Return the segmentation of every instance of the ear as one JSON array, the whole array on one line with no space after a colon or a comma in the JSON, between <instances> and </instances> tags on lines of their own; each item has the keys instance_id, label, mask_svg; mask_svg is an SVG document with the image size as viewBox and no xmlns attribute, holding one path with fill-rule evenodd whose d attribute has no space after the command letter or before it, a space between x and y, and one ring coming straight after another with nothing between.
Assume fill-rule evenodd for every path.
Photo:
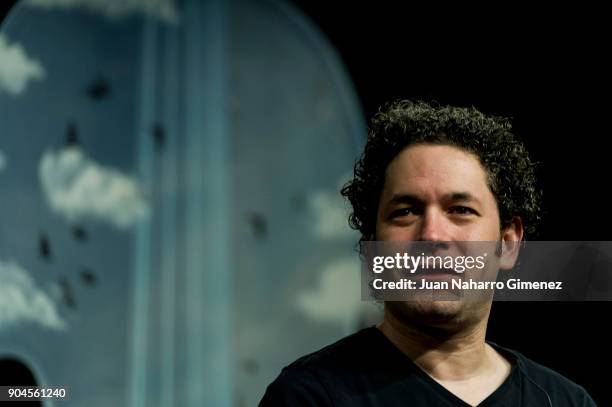
<instances>
[{"instance_id":1,"label":"ear","mask_svg":"<svg viewBox=\"0 0 612 407\"><path fill-rule=\"evenodd\" d=\"M524 233L524 229L521 218L515 215L509 225L504 228L501 232L501 241L500 269L505 270L509 270L514 267L518 257L520 248Z\"/></svg>"}]
</instances>

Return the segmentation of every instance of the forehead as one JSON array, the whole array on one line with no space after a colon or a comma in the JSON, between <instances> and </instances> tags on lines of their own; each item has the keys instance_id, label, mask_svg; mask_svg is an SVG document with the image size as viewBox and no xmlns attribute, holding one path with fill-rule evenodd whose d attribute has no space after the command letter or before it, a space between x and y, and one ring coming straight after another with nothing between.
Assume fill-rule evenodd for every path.
<instances>
[{"instance_id":1,"label":"forehead","mask_svg":"<svg viewBox=\"0 0 612 407\"><path fill-rule=\"evenodd\" d=\"M408 193L418 195L425 199L429 198L433 199L437 196L459 191L468 192L477 197L491 194L488 185L486 172L475 155L456 147L441 145L418 145L405 148L391 162L387 168L384 192L392 194Z\"/></svg>"}]
</instances>

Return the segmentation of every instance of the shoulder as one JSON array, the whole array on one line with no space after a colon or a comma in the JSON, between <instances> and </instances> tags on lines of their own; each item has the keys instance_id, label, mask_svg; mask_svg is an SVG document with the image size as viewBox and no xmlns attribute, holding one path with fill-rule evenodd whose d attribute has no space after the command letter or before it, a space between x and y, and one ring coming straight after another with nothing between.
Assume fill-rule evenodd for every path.
<instances>
[{"instance_id":1,"label":"shoulder","mask_svg":"<svg viewBox=\"0 0 612 407\"><path fill-rule=\"evenodd\" d=\"M284 368L276 379L269 385L259 406L286 405L292 405L323 406L332 405L331 391L337 381L347 374L354 374L356 366L364 366L358 360L371 341L373 335L370 330L376 328L367 328L342 339L317 351L301 357Z\"/></svg>"},{"instance_id":2,"label":"shoulder","mask_svg":"<svg viewBox=\"0 0 612 407\"><path fill-rule=\"evenodd\" d=\"M372 327L364 329L343 338L314 352L301 357L286 367L285 369L293 370L309 369L315 371L323 370L327 371L332 368L341 368L352 367L358 358L361 365L364 361L363 358L367 356L366 351L378 345L377 343L380 339L377 329Z\"/></svg>"},{"instance_id":3,"label":"shoulder","mask_svg":"<svg viewBox=\"0 0 612 407\"><path fill-rule=\"evenodd\" d=\"M515 357L517 364L526 381L541 391L546 392L551 401L554 405L591 406L596 405L588 393L583 387L555 371L532 360L521 353L513 350L494 345L499 350Z\"/></svg>"},{"instance_id":4,"label":"shoulder","mask_svg":"<svg viewBox=\"0 0 612 407\"><path fill-rule=\"evenodd\" d=\"M286 406L298 405L303 406L328 406L332 405L330 397L327 388L316 374L306 367L296 367L291 365L284 368L279 376L268 386L264 395L259 405L260 407L277 406L281 405Z\"/></svg>"}]
</instances>

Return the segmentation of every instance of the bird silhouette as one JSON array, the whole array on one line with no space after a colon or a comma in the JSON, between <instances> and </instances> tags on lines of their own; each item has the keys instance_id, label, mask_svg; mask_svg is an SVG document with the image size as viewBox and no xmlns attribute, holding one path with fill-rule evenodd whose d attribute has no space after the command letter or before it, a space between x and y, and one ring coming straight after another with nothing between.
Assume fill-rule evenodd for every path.
<instances>
[{"instance_id":1,"label":"bird silhouette","mask_svg":"<svg viewBox=\"0 0 612 407\"><path fill-rule=\"evenodd\" d=\"M104 99L108 97L111 91L110 85L106 79L101 75L100 75L90 83L87 88L87 93L89 97L93 100L99 100Z\"/></svg>"}]
</instances>

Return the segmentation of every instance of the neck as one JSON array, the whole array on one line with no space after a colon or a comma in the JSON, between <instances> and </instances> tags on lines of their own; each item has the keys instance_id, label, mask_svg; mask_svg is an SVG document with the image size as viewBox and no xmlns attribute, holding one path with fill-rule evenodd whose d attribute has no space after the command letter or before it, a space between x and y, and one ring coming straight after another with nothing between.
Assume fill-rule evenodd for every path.
<instances>
[{"instance_id":1,"label":"neck","mask_svg":"<svg viewBox=\"0 0 612 407\"><path fill-rule=\"evenodd\" d=\"M451 329L440 327L433 328L414 324L407 324L395 316L389 309L385 307L384 321L377 327L395 346L412 360L419 367L435 379L440 380L463 380L481 374L491 368L495 362L496 353L485 341L485 336L489 310L484 317L463 326L455 326Z\"/></svg>"}]
</instances>

